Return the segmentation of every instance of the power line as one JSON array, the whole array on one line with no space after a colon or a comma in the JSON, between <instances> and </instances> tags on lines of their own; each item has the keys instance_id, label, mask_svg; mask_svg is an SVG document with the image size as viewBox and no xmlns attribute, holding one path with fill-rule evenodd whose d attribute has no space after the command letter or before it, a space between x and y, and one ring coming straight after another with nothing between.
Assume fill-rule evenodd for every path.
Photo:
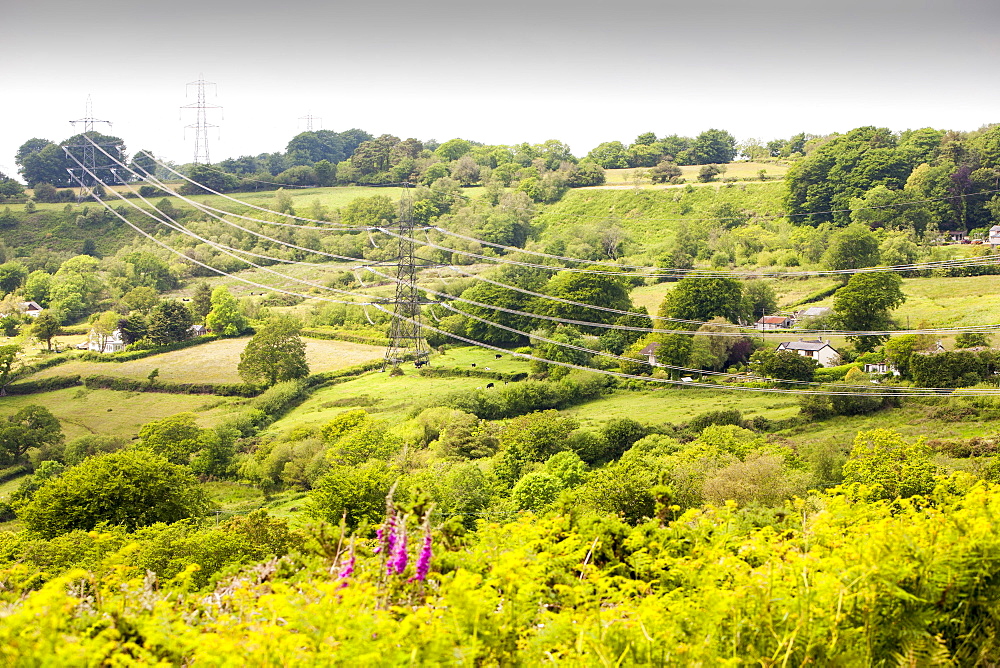
<instances>
[{"instance_id":1,"label":"power line","mask_svg":"<svg viewBox=\"0 0 1000 668\"><path fill-rule=\"evenodd\" d=\"M991 331L997 326L970 326L955 328L937 328L917 330L857 331L833 330L788 330L781 332L776 330L770 333L776 336L786 336L790 334L819 334L852 336L875 335L888 335L910 333L949 333L963 331ZM663 333L683 333L713 335L709 332L692 332L688 330L669 330L657 328L634 327L623 325L619 326L547 316L511 309L506 309L462 298L435 293L478 306L523 316L582 326L630 329L636 331ZM506 289L523 292L536 298L567 303L576 306L604 310L603 308L581 302L575 302L508 285L452 267L452 270L477 280L482 280ZM352 259L306 248L266 236L233 223L213 214L208 213L222 222L280 245L291 247L303 252L335 257L339 259ZM716 325L716 323L661 317L656 318L691 325ZM268 259L277 262L286 262L286 260L235 249L231 250ZM718 326L734 329L736 334L743 333L747 328L736 325L718 323ZM390 280L396 280L391 277L371 269L371 263L354 267L354 269L365 268L374 273ZM616 310L618 314L649 318L648 314ZM181 197L196 207L201 206L194 201ZM412 244L413 238L407 233L405 240ZM404 243L404 234L401 235L400 243ZM298 264L316 264L289 261Z\"/></svg>"},{"instance_id":2,"label":"power line","mask_svg":"<svg viewBox=\"0 0 1000 668\"><path fill-rule=\"evenodd\" d=\"M757 388L737 386L720 386L709 383L678 381L651 378L632 374L595 369L574 364L546 359L521 353L510 353L516 356L551 364L619 377L694 387L748 391L795 394L836 395L854 395L858 392L789 390L779 388ZM908 388L904 391L880 392L871 392L869 386L852 386L836 385L844 387L859 387L864 389L867 396L913 396L944 395L953 393L952 388ZM504 349L460 336L426 325L428 329L477 346L498 351L511 352ZM306 298L311 296L255 283L196 261L195 262L236 280L272 289L279 292L296 295ZM152 237L134 225L105 202L97 200L107 209L145 236ZM984 390L978 389L962 391L968 395L1000 393L1000 390ZM400 317L419 328L421 323L401 314ZM387 313L384 305L372 303L373 307ZM154 239L158 243L176 253L181 254L174 249ZM309 282L285 276L291 280L303 283ZM151 215L147 211L140 209L145 215ZM337 301L319 297L323 301ZM558 345L566 345L553 341L549 341ZM691 370L697 373L703 373L698 370ZM600 351L590 351L596 353Z\"/></svg>"},{"instance_id":3,"label":"power line","mask_svg":"<svg viewBox=\"0 0 1000 668\"><path fill-rule=\"evenodd\" d=\"M581 321L542 315L505 308L439 293L423 288L427 291L478 306L517 315L582 326L613 328L654 333L672 334L677 333L708 335L733 335L729 333L696 332L689 330L671 330ZM850 336L880 335L896 335L914 333L946 333L979 331L990 332L1000 325L984 325L952 328L928 328L916 330L894 330L862 331L803 329L763 332L768 335L783 336L798 334L820 334ZM598 306L567 300L505 284L450 266L452 270L474 279L484 281L503 288L528 294L534 297L592 309L607 310ZM298 250L346 260L355 260L344 256L339 256L299 246L273 238L235 224L209 212L213 217L227 224L269 241ZM752 329L744 326L673 318L658 315L656 319L701 326L705 324L735 329L734 335ZM318 266L322 265L287 260L236 249L231 250L275 261ZM648 314L611 309L616 314L649 318ZM368 263L352 268L357 269L365 268L374 273L390 280L396 279L371 269L372 264ZM400 243L415 241L410 235L400 235ZM181 199L190 203L197 208L205 206L179 195ZM270 222L252 218L247 219L263 223Z\"/></svg>"},{"instance_id":4,"label":"power line","mask_svg":"<svg viewBox=\"0 0 1000 668\"><path fill-rule=\"evenodd\" d=\"M923 263L854 269L771 272L737 272L700 269L689 269L669 268L669 273L638 273L625 271L592 271L583 269L518 262L494 256L487 256L428 242L431 246L447 252L454 252L486 261L558 271L564 270L579 273L594 273L602 275L634 277L638 275L648 278L681 278L691 273L706 277L742 277L755 278L770 277L779 278L805 276L838 275L849 275L885 271L907 272L946 267L976 266L996 263L1000 257L971 258L966 260L951 260ZM470 237L464 237L482 244L506 249L513 253L526 253L575 262L607 265L611 263L552 255L488 242ZM200 184L169 166L158 162L165 168L179 177L212 193L235 203L258 210L273 213L268 209L247 203ZM302 221L330 225L336 224L295 215L287 213L287 217ZM633 265L623 265L640 269L648 269L652 267ZM392 234L383 228L373 227L369 229ZM462 236L451 232L452 236Z\"/></svg>"}]
</instances>

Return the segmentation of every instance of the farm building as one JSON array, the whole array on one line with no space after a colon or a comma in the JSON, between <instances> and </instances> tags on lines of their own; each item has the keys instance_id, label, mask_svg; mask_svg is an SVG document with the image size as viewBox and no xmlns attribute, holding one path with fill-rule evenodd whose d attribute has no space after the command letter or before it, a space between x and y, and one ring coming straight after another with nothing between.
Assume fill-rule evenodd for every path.
<instances>
[{"instance_id":1,"label":"farm building","mask_svg":"<svg viewBox=\"0 0 1000 668\"><path fill-rule=\"evenodd\" d=\"M788 329L794 322L791 317L776 315L778 316L763 316L754 324L758 329L763 330Z\"/></svg>"},{"instance_id":2,"label":"farm building","mask_svg":"<svg viewBox=\"0 0 1000 668\"><path fill-rule=\"evenodd\" d=\"M837 366L841 360L839 353L831 346L829 342L824 341L821 337L815 340L804 340L800 338L799 341L783 342L778 345L776 351L788 350L793 351L803 356L815 359L822 367L830 367Z\"/></svg>"}]
</instances>

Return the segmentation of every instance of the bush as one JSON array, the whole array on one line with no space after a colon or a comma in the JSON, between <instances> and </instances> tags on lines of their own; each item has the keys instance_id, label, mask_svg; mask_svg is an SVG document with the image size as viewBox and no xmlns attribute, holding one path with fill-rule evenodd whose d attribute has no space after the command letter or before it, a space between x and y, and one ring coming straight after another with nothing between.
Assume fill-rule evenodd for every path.
<instances>
[{"instance_id":1,"label":"bush","mask_svg":"<svg viewBox=\"0 0 1000 668\"><path fill-rule=\"evenodd\" d=\"M750 455L743 461L735 462L718 470L705 480L703 491L706 500L719 504L731 499L742 505L756 503L767 506L775 506L795 495L804 495L808 488L808 477L805 473L786 470L785 459L779 455L759 453Z\"/></svg>"},{"instance_id":2,"label":"bush","mask_svg":"<svg viewBox=\"0 0 1000 668\"><path fill-rule=\"evenodd\" d=\"M729 409L727 410L718 410L705 412L691 419L688 425L689 429L695 433L700 433L707 427L713 425L729 425L742 426L743 422L742 413L737 409Z\"/></svg>"},{"instance_id":3,"label":"bush","mask_svg":"<svg viewBox=\"0 0 1000 668\"><path fill-rule=\"evenodd\" d=\"M930 450L920 441L913 443L906 442L899 433L886 429L876 429L858 433L848 460L843 467L844 483L865 486L863 497L869 499L888 499L905 498L918 494L926 494L934 490L936 467L930 460Z\"/></svg>"},{"instance_id":4,"label":"bush","mask_svg":"<svg viewBox=\"0 0 1000 668\"><path fill-rule=\"evenodd\" d=\"M72 440L66 444L63 455L64 462L71 467L81 463L89 457L114 452L121 449L124 445L123 439L111 436L95 434L89 434Z\"/></svg>"},{"instance_id":5,"label":"bush","mask_svg":"<svg viewBox=\"0 0 1000 668\"><path fill-rule=\"evenodd\" d=\"M197 481L184 467L172 464L162 457L140 450L126 450L120 452L92 457L42 486L31 502L18 512L26 527L46 537L56 536L76 529L90 530L102 522L124 526L130 530L159 522L171 522L202 514L208 506L207 498L197 485Z\"/></svg>"},{"instance_id":6,"label":"bush","mask_svg":"<svg viewBox=\"0 0 1000 668\"><path fill-rule=\"evenodd\" d=\"M540 511L554 502L563 487L560 480L551 474L543 472L533 472L524 476L516 483L511 491L511 500L519 510Z\"/></svg>"},{"instance_id":7,"label":"bush","mask_svg":"<svg viewBox=\"0 0 1000 668\"><path fill-rule=\"evenodd\" d=\"M602 432L609 447L605 454L612 459L617 459L636 442L647 435L648 429L637 421L630 418L616 418L608 421L603 425Z\"/></svg>"},{"instance_id":8,"label":"bush","mask_svg":"<svg viewBox=\"0 0 1000 668\"><path fill-rule=\"evenodd\" d=\"M335 466L318 481L310 494L307 513L336 524L343 518L349 528L356 528L363 523L375 524L385 516L386 498L393 484L398 477L398 473L384 462L371 461L358 466Z\"/></svg>"}]
</instances>

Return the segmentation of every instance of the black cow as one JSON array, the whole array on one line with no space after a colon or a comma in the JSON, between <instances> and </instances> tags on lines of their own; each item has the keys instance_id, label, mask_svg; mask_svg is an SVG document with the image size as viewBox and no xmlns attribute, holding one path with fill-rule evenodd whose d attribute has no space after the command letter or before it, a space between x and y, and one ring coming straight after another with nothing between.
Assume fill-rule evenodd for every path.
<instances>
[{"instance_id":1,"label":"black cow","mask_svg":"<svg viewBox=\"0 0 1000 668\"><path fill-rule=\"evenodd\" d=\"M491 382L486 385L486 389L494 388L494 383Z\"/></svg>"}]
</instances>

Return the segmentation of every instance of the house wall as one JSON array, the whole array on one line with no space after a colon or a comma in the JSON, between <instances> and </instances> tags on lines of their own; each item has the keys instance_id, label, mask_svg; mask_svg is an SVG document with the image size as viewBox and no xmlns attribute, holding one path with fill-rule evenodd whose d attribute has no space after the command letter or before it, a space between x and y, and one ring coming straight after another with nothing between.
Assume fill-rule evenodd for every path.
<instances>
[{"instance_id":1,"label":"house wall","mask_svg":"<svg viewBox=\"0 0 1000 668\"><path fill-rule=\"evenodd\" d=\"M824 367L831 367L839 365L841 360L840 355L830 347L828 346L821 349L815 353L815 359Z\"/></svg>"}]
</instances>

